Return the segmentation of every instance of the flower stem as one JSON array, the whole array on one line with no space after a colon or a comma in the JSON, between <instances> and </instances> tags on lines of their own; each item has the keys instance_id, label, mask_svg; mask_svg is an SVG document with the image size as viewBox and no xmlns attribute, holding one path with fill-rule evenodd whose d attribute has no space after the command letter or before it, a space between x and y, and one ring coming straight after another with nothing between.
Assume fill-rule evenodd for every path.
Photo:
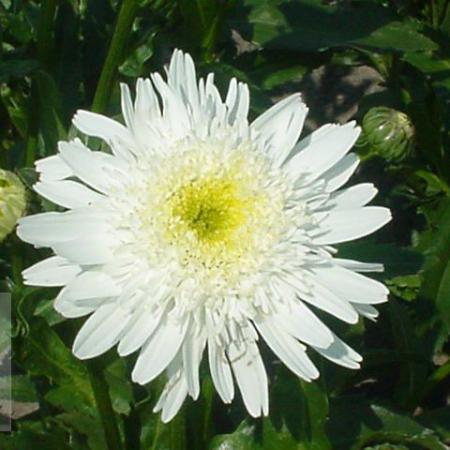
<instances>
[{"instance_id":1,"label":"flower stem","mask_svg":"<svg viewBox=\"0 0 450 450\"><path fill-rule=\"evenodd\" d=\"M97 112L103 112L107 106L112 86L115 76L117 68L121 61L136 13L137 7L137 0L123 0L118 17L116 25L105 61L102 70L94 98L92 107L92 111Z\"/></svg>"},{"instance_id":2,"label":"flower stem","mask_svg":"<svg viewBox=\"0 0 450 450\"><path fill-rule=\"evenodd\" d=\"M109 392L109 388L104 376L104 368L96 361L91 360L87 362L87 366L91 385L104 431L106 443L108 450L123 450L121 439L115 415L113 410Z\"/></svg>"}]
</instances>

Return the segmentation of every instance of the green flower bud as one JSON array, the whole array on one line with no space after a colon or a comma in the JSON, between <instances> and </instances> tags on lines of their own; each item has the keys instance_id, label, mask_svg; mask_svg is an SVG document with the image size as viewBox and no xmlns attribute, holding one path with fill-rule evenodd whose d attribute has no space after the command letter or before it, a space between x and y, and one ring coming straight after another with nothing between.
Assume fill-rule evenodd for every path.
<instances>
[{"instance_id":1,"label":"green flower bud","mask_svg":"<svg viewBox=\"0 0 450 450\"><path fill-rule=\"evenodd\" d=\"M414 128L408 116L402 112L386 107L376 107L369 110L364 117L362 125L363 133L363 137L362 141L370 147L370 151L375 153L390 162L399 162L411 154L414 146Z\"/></svg>"},{"instance_id":2,"label":"green flower bud","mask_svg":"<svg viewBox=\"0 0 450 450\"><path fill-rule=\"evenodd\" d=\"M22 217L25 211L26 203L25 187L17 176L11 172L0 169L0 241L2 241L14 228L18 219Z\"/></svg>"}]
</instances>

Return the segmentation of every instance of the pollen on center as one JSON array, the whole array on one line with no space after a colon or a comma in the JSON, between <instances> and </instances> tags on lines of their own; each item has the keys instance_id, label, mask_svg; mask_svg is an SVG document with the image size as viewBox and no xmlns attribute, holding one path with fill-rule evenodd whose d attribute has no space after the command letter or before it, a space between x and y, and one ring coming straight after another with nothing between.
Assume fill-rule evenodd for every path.
<instances>
[{"instance_id":1,"label":"pollen on center","mask_svg":"<svg viewBox=\"0 0 450 450\"><path fill-rule=\"evenodd\" d=\"M208 177L203 179L195 179L182 186L173 196L171 200L172 215L180 220L180 225L187 228L194 233L200 241L213 243L229 239L233 232L241 227L246 223L248 215L251 209L251 199L240 189L235 179Z\"/></svg>"}]
</instances>

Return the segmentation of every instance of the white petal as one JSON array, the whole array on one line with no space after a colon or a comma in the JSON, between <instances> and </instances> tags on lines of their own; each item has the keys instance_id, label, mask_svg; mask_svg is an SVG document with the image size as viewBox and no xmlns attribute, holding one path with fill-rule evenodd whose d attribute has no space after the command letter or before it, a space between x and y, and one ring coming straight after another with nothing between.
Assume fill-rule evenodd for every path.
<instances>
[{"instance_id":1,"label":"white petal","mask_svg":"<svg viewBox=\"0 0 450 450\"><path fill-rule=\"evenodd\" d=\"M358 320L358 315L356 311L349 302L337 296L332 292L320 283L320 278L315 276L308 280L310 287L309 293L304 292L299 295L301 299L322 310L348 323L355 324ZM291 278L287 281L292 283L295 288L295 279ZM297 286L301 288L304 286Z\"/></svg>"},{"instance_id":2,"label":"white petal","mask_svg":"<svg viewBox=\"0 0 450 450\"><path fill-rule=\"evenodd\" d=\"M208 339L208 356L211 375L214 385L219 395L224 403L230 403L234 397L234 387L231 370L228 360L222 347L217 346L213 339Z\"/></svg>"},{"instance_id":3,"label":"white petal","mask_svg":"<svg viewBox=\"0 0 450 450\"><path fill-rule=\"evenodd\" d=\"M242 342L239 347L233 341L229 346L228 351L228 355L245 405L250 415L256 417L268 414L268 382L266 373L262 359L257 345L253 342Z\"/></svg>"},{"instance_id":4,"label":"white petal","mask_svg":"<svg viewBox=\"0 0 450 450\"><path fill-rule=\"evenodd\" d=\"M170 87L174 89L183 100L193 114L195 114L199 106L199 97L197 85L195 67L192 59L189 54L185 54L179 50L174 50L169 67L168 74L168 83Z\"/></svg>"},{"instance_id":5,"label":"white petal","mask_svg":"<svg viewBox=\"0 0 450 450\"><path fill-rule=\"evenodd\" d=\"M301 174L307 173L311 175L312 180L317 178L341 160L345 154L349 151L356 141L360 132L360 128L355 126L355 122L351 122L342 126L330 127L316 139L313 139L309 145L291 158L285 165L286 170L293 178L297 177Z\"/></svg>"},{"instance_id":6,"label":"white petal","mask_svg":"<svg viewBox=\"0 0 450 450\"><path fill-rule=\"evenodd\" d=\"M128 313L118 305L114 303L103 305L93 314L89 318L84 324L77 335L73 345L73 352L78 358L83 359L92 358L104 353L117 343L121 332L128 320Z\"/></svg>"},{"instance_id":7,"label":"white petal","mask_svg":"<svg viewBox=\"0 0 450 450\"><path fill-rule=\"evenodd\" d=\"M316 351L320 353L324 357L337 364L351 369L359 369L362 358L359 354L350 347L336 336L333 343L330 347L326 349L322 349L316 348Z\"/></svg>"},{"instance_id":8,"label":"white petal","mask_svg":"<svg viewBox=\"0 0 450 450\"><path fill-rule=\"evenodd\" d=\"M167 391L162 393L161 397L164 395L164 398L162 398L158 401L158 406L162 409L161 420L164 423L168 423L178 412L183 404L188 392L188 388L186 380L184 376L179 376L174 383L171 379L167 384L168 386ZM155 407L155 412L157 412Z\"/></svg>"},{"instance_id":9,"label":"white petal","mask_svg":"<svg viewBox=\"0 0 450 450\"><path fill-rule=\"evenodd\" d=\"M155 87L161 96L163 104L163 116L169 125L174 138L179 139L184 137L190 128L190 122L188 113L185 105L182 100L162 78L158 73L150 75Z\"/></svg>"},{"instance_id":10,"label":"white petal","mask_svg":"<svg viewBox=\"0 0 450 450\"><path fill-rule=\"evenodd\" d=\"M60 181L51 181L37 182L33 187L35 191L45 198L58 205L68 208L75 208L86 207L103 201L104 197L81 184L70 180L64 180Z\"/></svg>"},{"instance_id":11,"label":"white petal","mask_svg":"<svg viewBox=\"0 0 450 450\"><path fill-rule=\"evenodd\" d=\"M356 239L372 233L380 228L391 220L391 214L389 209L381 207L370 206L362 208L346 210L334 210L328 213L322 222L320 223L321 235L314 238L313 240L316 245L331 245Z\"/></svg>"},{"instance_id":12,"label":"white petal","mask_svg":"<svg viewBox=\"0 0 450 450\"><path fill-rule=\"evenodd\" d=\"M373 321L378 317L379 313L377 309L370 305L366 304L361 304L353 303L353 305L359 314Z\"/></svg>"},{"instance_id":13,"label":"white petal","mask_svg":"<svg viewBox=\"0 0 450 450\"><path fill-rule=\"evenodd\" d=\"M120 83L121 95L121 105L122 113L125 123L127 127L130 132L134 132L134 112L133 105L129 88L125 83Z\"/></svg>"},{"instance_id":14,"label":"white petal","mask_svg":"<svg viewBox=\"0 0 450 450\"><path fill-rule=\"evenodd\" d=\"M100 227L105 230L107 229L106 215L92 210L75 210L62 213L54 212L42 213L25 217L19 220L17 231L17 235L24 241L39 246L49 246L56 243L70 241L86 233L92 233Z\"/></svg>"},{"instance_id":15,"label":"white petal","mask_svg":"<svg viewBox=\"0 0 450 450\"><path fill-rule=\"evenodd\" d=\"M113 185L115 185L114 176L118 169L126 170L126 166L114 156L101 152L94 152L82 144L78 138L70 142L59 142L59 149L61 156L77 177L82 181L86 183L102 193L108 193Z\"/></svg>"},{"instance_id":16,"label":"white petal","mask_svg":"<svg viewBox=\"0 0 450 450\"><path fill-rule=\"evenodd\" d=\"M157 96L149 79L138 79L136 86L136 93L135 106L136 118L143 123L147 120L160 116L161 111L160 110Z\"/></svg>"},{"instance_id":17,"label":"white petal","mask_svg":"<svg viewBox=\"0 0 450 450\"><path fill-rule=\"evenodd\" d=\"M383 272L384 269L383 264L377 263L369 263L352 260L349 259L333 258L334 263L353 271L360 272Z\"/></svg>"},{"instance_id":18,"label":"white petal","mask_svg":"<svg viewBox=\"0 0 450 450\"><path fill-rule=\"evenodd\" d=\"M321 177L326 183L326 192L333 192L338 189L346 183L353 174L357 168L360 161L357 155L350 153L342 158L341 160L330 169L324 173Z\"/></svg>"},{"instance_id":19,"label":"white petal","mask_svg":"<svg viewBox=\"0 0 450 450\"><path fill-rule=\"evenodd\" d=\"M174 417L181 407L186 397L188 390L182 361L181 352L178 352L167 368L168 381L165 386L161 395L153 410L155 412L162 410L161 420L165 423L169 422Z\"/></svg>"},{"instance_id":20,"label":"white petal","mask_svg":"<svg viewBox=\"0 0 450 450\"><path fill-rule=\"evenodd\" d=\"M117 246L117 242L111 233L105 233L104 230L98 229L96 231L90 234L85 234L70 241L52 244L53 250L59 255L79 264L85 265L104 264L110 261L114 258L113 250Z\"/></svg>"},{"instance_id":21,"label":"white petal","mask_svg":"<svg viewBox=\"0 0 450 450\"><path fill-rule=\"evenodd\" d=\"M255 322L256 325L263 338L271 349L290 370L300 377L308 381L316 378L320 375L317 369L306 354L305 347L294 338L289 335L282 330L275 327L270 321L270 317Z\"/></svg>"},{"instance_id":22,"label":"white petal","mask_svg":"<svg viewBox=\"0 0 450 450\"><path fill-rule=\"evenodd\" d=\"M351 187L342 191L336 192L330 199L330 203L334 208L339 209L353 209L365 206L368 203L374 198L378 191L373 184L369 183L363 183Z\"/></svg>"},{"instance_id":23,"label":"white petal","mask_svg":"<svg viewBox=\"0 0 450 450\"><path fill-rule=\"evenodd\" d=\"M240 82L238 83L234 77L230 82L229 87L227 94L225 103L227 107L227 115L228 123L232 126L235 122L242 121L246 121L247 119L249 107L249 92L247 84Z\"/></svg>"},{"instance_id":24,"label":"white petal","mask_svg":"<svg viewBox=\"0 0 450 450\"><path fill-rule=\"evenodd\" d=\"M251 125L251 129L258 136L258 140L263 146L273 160L276 166L280 166L286 158L296 143L301 132L308 109L303 103L299 94L294 94L276 104L256 119Z\"/></svg>"},{"instance_id":25,"label":"white petal","mask_svg":"<svg viewBox=\"0 0 450 450\"><path fill-rule=\"evenodd\" d=\"M140 384L145 384L151 381L159 375L167 366L175 356L180 348L186 332L187 326L187 321L182 323L166 321L160 323L159 326L141 350L135 366L132 373L132 380Z\"/></svg>"},{"instance_id":26,"label":"white petal","mask_svg":"<svg viewBox=\"0 0 450 450\"><path fill-rule=\"evenodd\" d=\"M110 145L117 139L127 142L132 141L131 135L127 128L118 122L102 115L88 111L78 110L73 119L73 124L83 133L87 135L100 138Z\"/></svg>"},{"instance_id":27,"label":"white petal","mask_svg":"<svg viewBox=\"0 0 450 450\"><path fill-rule=\"evenodd\" d=\"M376 304L386 302L389 291L382 283L342 267L330 265L323 265L313 269L321 283L338 296L344 298L348 301L365 304Z\"/></svg>"},{"instance_id":28,"label":"white petal","mask_svg":"<svg viewBox=\"0 0 450 450\"><path fill-rule=\"evenodd\" d=\"M282 304L277 307L278 313L274 315L274 319L282 328L286 332L297 339L306 343L324 348L328 347L333 342L333 335L326 325L305 305L299 300L294 300L288 304Z\"/></svg>"},{"instance_id":29,"label":"white petal","mask_svg":"<svg viewBox=\"0 0 450 450\"><path fill-rule=\"evenodd\" d=\"M188 330L182 349L184 369L189 393L194 400L198 398L200 390L199 373L199 366L201 362L203 353L206 343L206 336L203 334L194 334L192 330Z\"/></svg>"},{"instance_id":30,"label":"white petal","mask_svg":"<svg viewBox=\"0 0 450 450\"><path fill-rule=\"evenodd\" d=\"M54 155L49 157L39 160L35 162L36 169L40 174L40 179L43 181L56 181L64 179L69 177L73 175L73 173L69 166L61 159L59 155Z\"/></svg>"},{"instance_id":31,"label":"white petal","mask_svg":"<svg viewBox=\"0 0 450 450\"><path fill-rule=\"evenodd\" d=\"M42 261L24 270L22 273L25 285L40 286L64 286L75 278L82 270L80 266L72 263L66 259L58 256L53 256Z\"/></svg>"},{"instance_id":32,"label":"white petal","mask_svg":"<svg viewBox=\"0 0 450 450\"><path fill-rule=\"evenodd\" d=\"M58 302L65 302L69 301L73 303L88 299L112 297L119 295L121 291L116 282L109 276L103 272L96 270L90 270L82 273L69 283L60 292L55 302L55 307L58 311Z\"/></svg>"},{"instance_id":33,"label":"white petal","mask_svg":"<svg viewBox=\"0 0 450 450\"><path fill-rule=\"evenodd\" d=\"M118 354L121 356L126 356L141 348L157 327L161 319L162 310L155 311L151 311L147 308L143 307L136 310L128 326L125 330L118 346Z\"/></svg>"}]
</instances>

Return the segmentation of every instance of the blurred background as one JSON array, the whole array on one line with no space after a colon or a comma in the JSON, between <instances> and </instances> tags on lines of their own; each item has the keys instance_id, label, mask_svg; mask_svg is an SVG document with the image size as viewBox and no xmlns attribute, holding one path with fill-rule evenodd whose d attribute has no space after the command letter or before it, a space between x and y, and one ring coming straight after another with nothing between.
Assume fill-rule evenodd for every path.
<instances>
[{"instance_id":1,"label":"blurred background","mask_svg":"<svg viewBox=\"0 0 450 450\"><path fill-rule=\"evenodd\" d=\"M0 415L12 419L12 433L0 433L0 450L122 449L127 450L241 450L416 449L445 450L450 442L450 181L450 0L339 0L123 0L0 0L0 291L12 295L12 326L1 316L0 365L12 358L13 375L0 376ZM187 401L180 414L167 426L151 411L163 385L158 381L142 388L129 382L134 356L118 359L115 350L88 364L78 361L69 350L81 321L66 321L51 308L57 290L25 287L19 273L48 254L19 242L12 229L21 215L56 209L53 205L37 197L30 188L36 180L34 160L56 153L58 141L74 135L70 119L80 107L120 118L119 80L134 86L135 79L163 69L175 47L192 53L200 76L212 71L223 95L232 76L250 84L252 119L278 99L299 90L311 110L305 128L310 131L327 122L357 121L364 129L355 149L363 162L352 182L373 182L380 190L375 203L392 208L393 221L371 238L338 247L341 256L385 264L385 272L377 276L391 289L390 303L381 305L378 322L362 321L352 327L323 318L365 358L361 371L351 371L317 359L322 376L316 383L303 383L286 370L267 349L263 351L270 379L271 415L266 419L250 420L240 400L225 406L215 394L206 367L202 366L202 393L198 403ZM111 410L111 421L102 420L92 389L92 372L103 382L103 406ZM12 352L8 351L8 335L12 335Z\"/></svg>"}]
</instances>

